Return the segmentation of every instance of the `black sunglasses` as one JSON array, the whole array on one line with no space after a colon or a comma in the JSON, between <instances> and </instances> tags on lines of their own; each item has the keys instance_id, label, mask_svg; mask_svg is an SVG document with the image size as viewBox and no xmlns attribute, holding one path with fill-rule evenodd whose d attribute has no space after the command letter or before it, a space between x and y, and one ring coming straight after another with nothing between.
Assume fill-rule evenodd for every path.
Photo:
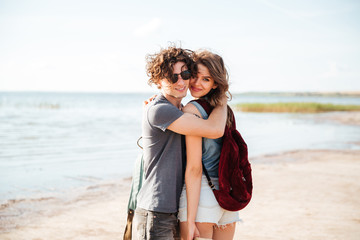
<instances>
[{"instance_id":1,"label":"black sunglasses","mask_svg":"<svg viewBox=\"0 0 360 240\"><path fill-rule=\"evenodd\" d=\"M191 72L188 70L184 70L186 71L183 71L179 74L173 74L170 78L170 79L172 83L176 83L178 80L178 75L180 75L183 80L189 80L191 76Z\"/></svg>"}]
</instances>

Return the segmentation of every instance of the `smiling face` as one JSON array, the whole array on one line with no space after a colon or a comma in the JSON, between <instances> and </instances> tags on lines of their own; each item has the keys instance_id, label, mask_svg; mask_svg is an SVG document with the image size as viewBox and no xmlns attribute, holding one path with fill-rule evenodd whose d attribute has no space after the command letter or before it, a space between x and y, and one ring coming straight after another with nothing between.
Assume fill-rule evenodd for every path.
<instances>
[{"instance_id":1,"label":"smiling face","mask_svg":"<svg viewBox=\"0 0 360 240\"><path fill-rule=\"evenodd\" d=\"M190 81L190 89L189 87L191 94L194 98L199 98L204 96L209 93L212 89L216 89L218 87L217 86L210 74L208 68L202 64L198 64L197 66L198 70L196 78L192 78Z\"/></svg>"},{"instance_id":2,"label":"smiling face","mask_svg":"<svg viewBox=\"0 0 360 240\"><path fill-rule=\"evenodd\" d=\"M164 79L160 80L159 85L163 94L167 99L168 100L176 106L179 107L182 99L186 96L189 84L189 80L185 80L181 77L180 73L185 70L187 70L187 65L183 62L178 62L174 64L173 69L173 74L179 74L178 76L178 80L176 83L172 83L169 79Z\"/></svg>"}]
</instances>

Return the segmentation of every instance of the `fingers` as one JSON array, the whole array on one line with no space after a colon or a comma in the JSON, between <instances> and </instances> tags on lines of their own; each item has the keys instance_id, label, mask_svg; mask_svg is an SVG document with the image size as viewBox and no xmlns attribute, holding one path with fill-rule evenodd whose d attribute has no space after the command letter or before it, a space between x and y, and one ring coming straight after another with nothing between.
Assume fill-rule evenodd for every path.
<instances>
[{"instance_id":1,"label":"fingers","mask_svg":"<svg viewBox=\"0 0 360 240\"><path fill-rule=\"evenodd\" d=\"M145 106L155 99L157 96L158 95L154 95L152 96L148 99L143 102L143 106Z\"/></svg>"},{"instance_id":2,"label":"fingers","mask_svg":"<svg viewBox=\"0 0 360 240\"><path fill-rule=\"evenodd\" d=\"M154 100L157 96L158 95L154 95L150 97L148 101L149 101L149 103Z\"/></svg>"},{"instance_id":3,"label":"fingers","mask_svg":"<svg viewBox=\"0 0 360 240\"><path fill-rule=\"evenodd\" d=\"M195 227L194 238L199 237L200 237L200 233L197 227Z\"/></svg>"}]
</instances>

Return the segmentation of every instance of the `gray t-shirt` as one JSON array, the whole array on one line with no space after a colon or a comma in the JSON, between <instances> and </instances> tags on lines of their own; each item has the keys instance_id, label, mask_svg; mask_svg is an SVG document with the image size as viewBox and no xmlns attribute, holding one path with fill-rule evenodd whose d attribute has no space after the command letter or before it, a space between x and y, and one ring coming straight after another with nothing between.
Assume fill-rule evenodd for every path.
<instances>
[{"instance_id":1,"label":"gray t-shirt","mask_svg":"<svg viewBox=\"0 0 360 240\"><path fill-rule=\"evenodd\" d=\"M167 129L170 124L183 115L183 112L168 101L163 95L159 95L145 108L142 125L142 134L145 180L137 198L137 206L144 209L157 212L172 213L177 212L183 183L183 169L181 145L181 135Z\"/></svg>"}]
</instances>

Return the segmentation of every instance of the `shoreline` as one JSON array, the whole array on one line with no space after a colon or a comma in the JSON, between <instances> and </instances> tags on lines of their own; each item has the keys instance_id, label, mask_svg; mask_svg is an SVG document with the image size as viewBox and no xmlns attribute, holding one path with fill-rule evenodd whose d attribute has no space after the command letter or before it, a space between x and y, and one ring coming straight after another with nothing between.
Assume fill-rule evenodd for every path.
<instances>
[{"instance_id":1,"label":"shoreline","mask_svg":"<svg viewBox=\"0 0 360 240\"><path fill-rule=\"evenodd\" d=\"M25 198L9 199L0 205L0 239L3 234L11 233L19 228L33 226L44 219L50 219L64 213L71 212L77 209L81 209L86 206L91 206L96 203L99 202L107 203L112 200L121 199L120 203L122 204L126 201L126 208L131 182L131 178L127 177L118 179L108 180L91 185L73 188L56 194L52 193L43 193Z\"/></svg>"},{"instance_id":2,"label":"shoreline","mask_svg":"<svg viewBox=\"0 0 360 240\"><path fill-rule=\"evenodd\" d=\"M236 232L234 239L318 239L357 239L360 234L360 200L352 195L360 190L360 150L296 150L286 152L249 158L253 169L254 192L252 200L248 206L239 213L244 222L237 225ZM36 199L20 199L0 208L0 239L121 239L126 221L126 212L129 190L131 182L129 178L125 178L87 187L82 191L76 190L64 195L52 196Z\"/></svg>"}]
</instances>

